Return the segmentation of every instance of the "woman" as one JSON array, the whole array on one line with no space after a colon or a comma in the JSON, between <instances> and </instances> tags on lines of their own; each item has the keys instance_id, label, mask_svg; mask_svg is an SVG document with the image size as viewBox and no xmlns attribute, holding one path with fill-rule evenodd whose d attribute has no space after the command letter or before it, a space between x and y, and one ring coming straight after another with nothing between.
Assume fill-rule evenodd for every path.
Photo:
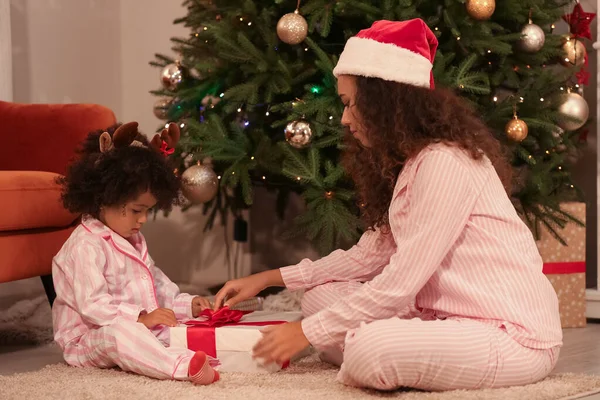
<instances>
[{"instance_id":1,"label":"woman","mask_svg":"<svg viewBox=\"0 0 600 400\"><path fill-rule=\"evenodd\" d=\"M318 261L303 260L299 264L228 282L216 296L215 307L234 304L255 295L267 286L284 286L291 290L307 289L302 302L304 321L268 328L255 349L255 357L282 362L311 344L329 359L337 357L341 367L338 379L348 385L388 390L403 387L436 390L487 388L528 384L545 378L556 363L562 341L557 296L542 272L542 261L530 231L519 218L507 194L512 172L501 151L501 146L478 118L452 92L434 89L431 69L438 41L421 19L400 22L380 21L349 40L333 73L338 77L338 92L345 106L342 122L352 134L344 160L364 207L363 218L369 228L357 245L347 251L338 250Z\"/></svg>"}]
</instances>

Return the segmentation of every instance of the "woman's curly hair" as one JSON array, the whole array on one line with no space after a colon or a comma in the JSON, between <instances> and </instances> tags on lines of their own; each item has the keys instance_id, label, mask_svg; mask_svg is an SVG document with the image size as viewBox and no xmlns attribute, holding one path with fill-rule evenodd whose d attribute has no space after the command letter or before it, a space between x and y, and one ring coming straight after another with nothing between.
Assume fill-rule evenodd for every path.
<instances>
[{"instance_id":1,"label":"woman's curly hair","mask_svg":"<svg viewBox=\"0 0 600 400\"><path fill-rule=\"evenodd\" d=\"M112 136L119 124L106 129L90 133L81 145L77 152L77 157L68 168L66 176L59 178L58 182L62 187L62 201L65 208L74 213L88 214L98 219L101 207L121 206L136 198L148 190L157 200L156 210L169 210L178 203L180 183L165 157L148 147L130 146L119 148L114 148L105 153L100 153L100 135L106 131ZM148 141L141 133L134 139L148 146Z\"/></svg>"},{"instance_id":2,"label":"woman's curly hair","mask_svg":"<svg viewBox=\"0 0 600 400\"><path fill-rule=\"evenodd\" d=\"M343 155L343 164L354 182L364 222L369 229L381 227L384 231L389 228L389 217L388 212L397 178L405 162L415 156L431 143L444 143L456 146L468 152L473 159L481 159L484 155L489 158L508 192L511 184L512 170L502 146L487 127L473 112L463 100L449 90L439 88L432 90L411 85L387 81L377 78L355 77L356 87L355 107L361 126L370 144L369 148L364 147L347 132L346 137L346 150Z\"/></svg>"}]
</instances>

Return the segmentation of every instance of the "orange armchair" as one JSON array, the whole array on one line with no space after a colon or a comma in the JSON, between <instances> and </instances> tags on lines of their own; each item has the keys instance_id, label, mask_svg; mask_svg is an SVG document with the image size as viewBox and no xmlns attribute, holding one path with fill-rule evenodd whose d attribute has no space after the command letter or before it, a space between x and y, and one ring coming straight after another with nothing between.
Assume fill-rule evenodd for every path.
<instances>
[{"instance_id":1,"label":"orange armchair","mask_svg":"<svg viewBox=\"0 0 600 400\"><path fill-rule=\"evenodd\" d=\"M76 148L89 132L109 127L116 122L114 114L110 109L98 105L78 104L68 105L20 104L0 102L0 283L40 276L51 305L55 296L51 276L52 260L77 224L79 217L66 211L60 202L60 188L55 181L58 176L65 173L68 164L75 154Z\"/></svg>"}]
</instances>

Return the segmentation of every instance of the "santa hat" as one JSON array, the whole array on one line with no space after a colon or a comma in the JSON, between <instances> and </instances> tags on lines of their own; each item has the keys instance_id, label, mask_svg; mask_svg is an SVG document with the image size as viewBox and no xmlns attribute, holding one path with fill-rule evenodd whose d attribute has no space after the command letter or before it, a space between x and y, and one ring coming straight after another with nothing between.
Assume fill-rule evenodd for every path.
<instances>
[{"instance_id":1,"label":"santa hat","mask_svg":"<svg viewBox=\"0 0 600 400\"><path fill-rule=\"evenodd\" d=\"M432 73L432 66L438 44L438 40L422 19L413 19L406 21L376 21L370 28L362 30L354 37L349 39L333 72L336 77L340 75L351 75L380 78L386 80L410 84L434 89L434 81Z\"/></svg>"}]
</instances>

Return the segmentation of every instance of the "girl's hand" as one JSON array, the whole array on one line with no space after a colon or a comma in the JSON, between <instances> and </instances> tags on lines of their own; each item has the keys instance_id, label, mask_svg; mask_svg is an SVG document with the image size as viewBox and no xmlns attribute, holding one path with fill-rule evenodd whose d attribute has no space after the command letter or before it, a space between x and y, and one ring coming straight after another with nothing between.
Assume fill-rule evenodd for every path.
<instances>
[{"instance_id":1,"label":"girl's hand","mask_svg":"<svg viewBox=\"0 0 600 400\"><path fill-rule=\"evenodd\" d=\"M270 286L283 286L283 280L278 269L260 273L236 280L228 281L219 292L215 295L214 310L216 311L224 305L232 307L240 302L255 296L261 291Z\"/></svg>"},{"instance_id":2,"label":"girl's hand","mask_svg":"<svg viewBox=\"0 0 600 400\"><path fill-rule=\"evenodd\" d=\"M151 329L158 325L164 325L168 326L173 327L177 326L177 321L174 313L172 310L164 308L159 308L147 314L140 315L137 322L144 324L148 329Z\"/></svg>"},{"instance_id":3,"label":"girl's hand","mask_svg":"<svg viewBox=\"0 0 600 400\"><path fill-rule=\"evenodd\" d=\"M205 309L209 309L211 307L210 302L207 298L199 296L197 296L192 299L192 314L194 318L197 318L200 313L201 312Z\"/></svg>"},{"instance_id":4,"label":"girl's hand","mask_svg":"<svg viewBox=\"0 0 600 400\"><path fill-rule=\"evenodd\" d=\"M281 365L289 360L294 356L310 346L310 343L304 334L300 321L280 325L270 326L261 331L264 337L257 343L253 349L253 358L257 358L262 359L265 364L269 364L275 362Z\"/></svg>"}]
</instances>

